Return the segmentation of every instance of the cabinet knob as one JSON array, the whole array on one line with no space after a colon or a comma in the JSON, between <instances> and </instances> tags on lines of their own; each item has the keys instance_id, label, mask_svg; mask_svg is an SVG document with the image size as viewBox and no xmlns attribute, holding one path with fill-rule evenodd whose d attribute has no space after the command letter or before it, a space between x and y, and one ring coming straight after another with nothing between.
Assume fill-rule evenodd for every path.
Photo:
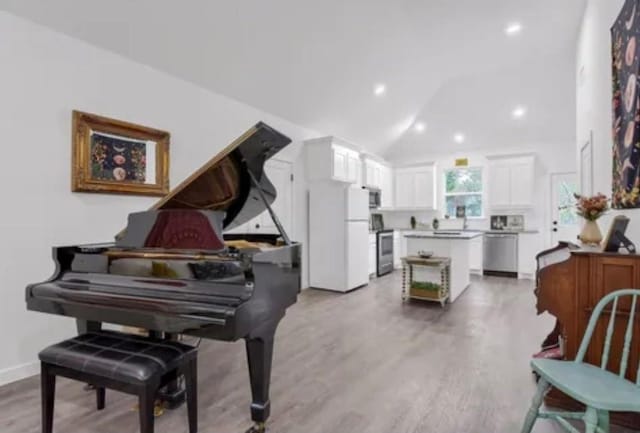
<instances>
[{"instance_id":1,"label":"cabinet knob","mask_svg":"<svg viewBox=\"0 0 640 433\"><path fill-rule=\"evenodd\" d=\"M552 232L553 231L554 232L558 232L558 229L557 228L553 228Z\"/></svg>"},{"instance_id":2,"label":"cabinet knob","mask_svg":"<svg viewBox=\"0 0 640 433\"><path fill-rule=\"evenodd\" d=\"M558 225L558 221L553 221L553 225Z\"/></svg>"},{"instance_id":3,"label":"cabinet knob","mask_svg":"<svg viewBox=\"0 0 640 433\"><path fill-rule=\"evenodd\" d=\"M258 229L260 228L260 224L259 223L255 225L255 228Z\"/></svg>"}]
</instances>

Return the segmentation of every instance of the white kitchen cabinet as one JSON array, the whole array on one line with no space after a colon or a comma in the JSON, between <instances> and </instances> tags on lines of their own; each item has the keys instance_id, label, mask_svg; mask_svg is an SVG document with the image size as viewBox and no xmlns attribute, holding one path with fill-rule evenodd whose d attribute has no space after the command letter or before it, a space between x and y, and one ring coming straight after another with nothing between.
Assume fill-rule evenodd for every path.
<instances>
[{"instance_id":1,"label":"white kitchen cabinet","mask_svg":"<svg viewBox=\"0 0 640 433\"><path fill-rule=\"evenodd\" d=\"M394 195L393 186L393 171L389 166L382 165L380 172L381 177L380 181L381 199L381 208L392 208L394 203L393 199Z\"/></svg>"},{"instance_id":2,"label":"white kitchen cabinet","mask_svg":"<svg viewBox=\"0 0 640 433\"><path fill-rule=\"evenodd\" d=\"M362 184L362 162L360 158L360 153L355 146L334 137L325 137L305 142L307 180L311 181L324 180L336 180L356 184Z\"/></svg>"},{"instance_id":3,"label":"white kitchen cabinet","mask_svg":"<svg viewBox=\"0 0 640 433\"><path fill-rule=\"evenodd\" d=\"M534 279L537 267L536 256L543 248L542 235L539 233L520 233L518 236L518 277L522 279Z\"/></svg>"},{"instance_id":4,"label":"white kitchen cabinet","mask_svg":"<svg viewBox=\"0 0 640 433\"><path fill-rule=\"evenodd\" d=\"M470 253L469 261L470 273L478 275L483 275L483 249L484 236L480 236L471 240L470 242L469 255Z\"/></svg>"},{"instance_id":5,"label":"white kitchen cabinet","mask_svg":"<svg viewBox=\"0 0 640 433\"><path fill-rule=\"evenodd\" d=\"M380 189L382 181L382 165L376 161L365 157L364 163L365 177L364 185L371 188L376 188Z\"/></svg>"},{"instance_id":6,"label":"white kitchen cabinet","mask_svg":"<svg viewBox=\"0 0 640 433\"><path fill-rule=\"evenodd\" d=\"M493 209L520 208L528 208L533 206L534 198L535 164L535 156L525 156L491 159L489 165L489 207Z\"/></svg>"},{"instance_id":7,"label":"white kitchen cabinet","mask_svg":"<svg viewBox=\"0 0 640 433\"><path fill-rule=\"evenodd\" d=\"M375 275L377 266L377 239L376 234L369 234L369 249L368 253L369 273L371 275Z\"/></svg>"},{"instance_id":8,"label":"white kitchen cabinet","mask_svg":"<svg viewBox=\"0 0 640 433\"><path fill-rule=\"evenodd\" d=\"M395 170L395 192L394 196L395 200L395 208L402 209L436 209L435 199L436 197L436 190L435 167L431 164L430 166L399 168Z\"/></svg>"}]
</instances>

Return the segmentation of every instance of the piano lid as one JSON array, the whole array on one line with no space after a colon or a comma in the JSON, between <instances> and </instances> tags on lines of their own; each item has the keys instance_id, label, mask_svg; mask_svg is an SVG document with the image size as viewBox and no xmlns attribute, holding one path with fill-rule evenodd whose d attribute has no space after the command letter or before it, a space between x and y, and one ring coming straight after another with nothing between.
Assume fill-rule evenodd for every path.
<instances>
[{"instance_id":1,"label":"piano lid","mask_svg":"<svg viewBox=\"0 0 640 433\"><path fill-rule=\"evenodd\" d=\"M229 229L244 223L265 211L267 207L262 195L270 206L276 198L275 189L264 173L264 165L266 161L290 143L290 139L264 123L259 122L205 164L154 205L151 209L186 209L217 210L227 212L222 226ZM251 175L259 185L263 194L259 194Z\"/></svg>"}]
</instances>

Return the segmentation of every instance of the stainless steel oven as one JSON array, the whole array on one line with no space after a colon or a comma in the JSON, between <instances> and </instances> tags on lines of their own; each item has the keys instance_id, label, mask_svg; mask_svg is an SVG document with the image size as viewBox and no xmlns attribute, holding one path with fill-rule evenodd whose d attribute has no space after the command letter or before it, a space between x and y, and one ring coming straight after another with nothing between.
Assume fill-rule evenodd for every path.
<instances>
[{"instance_id":1,"label":"stainless steel oven","mask_svg":"<svg viewBox=\"0 0 640 433\"><path fill-rule=\"evenodd\" d=\"M377 232L377 276L385 275L393 271L394 252L393 243L393 230L382 230Z\"/></svg>"}]
</instances>

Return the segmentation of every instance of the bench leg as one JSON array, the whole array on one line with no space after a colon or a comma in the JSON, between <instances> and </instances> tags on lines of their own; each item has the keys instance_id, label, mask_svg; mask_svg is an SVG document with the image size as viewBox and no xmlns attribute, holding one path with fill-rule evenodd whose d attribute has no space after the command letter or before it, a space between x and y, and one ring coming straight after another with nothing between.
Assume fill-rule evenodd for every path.
<instances>
[{"instance_id":1,"label":"bench leg","mask_svg":"<svg viewBox=\"0 0 640 433\"><path fill-rule=\"evenodd\" d=\"M185 369L184 373L186 389L189 430L189 433L197 433L198 416L197 397L197 358L195 358L189 362Z\"/></svg>"},{"instance_id":2,"label":"bench leg","mask_svg":"<svg viewBox=\"0 0 640 433\"><path fill-rule=\"evenodd\" d=\"M147 387L143 388L139 395L139 409L140 429L140 433L154 433L154 415L155 397L157 389L154 387Z\"/></svg>"},{"instance_id":3,"label":"bench leg","mask_svg":"<svg viewBox=\"0 0 640 433\"><path fill-rule=\"evenodd\" d=\"M55 398L55 391L56 379L55 375L51 374L46 364L41 363L41 394L42 416L42 433L52 433L53 427L54 404Z\"/></svg>"},{"instance_id":4,"label":"bench leg","mask_svg":"<svg viewBox=\"0 0 640 433\"><path fill-rule=\"evenodd\" d=\"M106 395L105 388L96 387L96 398L97 410L103 410L105 407L105 393Z\"/></svg>"}]
</instances>

